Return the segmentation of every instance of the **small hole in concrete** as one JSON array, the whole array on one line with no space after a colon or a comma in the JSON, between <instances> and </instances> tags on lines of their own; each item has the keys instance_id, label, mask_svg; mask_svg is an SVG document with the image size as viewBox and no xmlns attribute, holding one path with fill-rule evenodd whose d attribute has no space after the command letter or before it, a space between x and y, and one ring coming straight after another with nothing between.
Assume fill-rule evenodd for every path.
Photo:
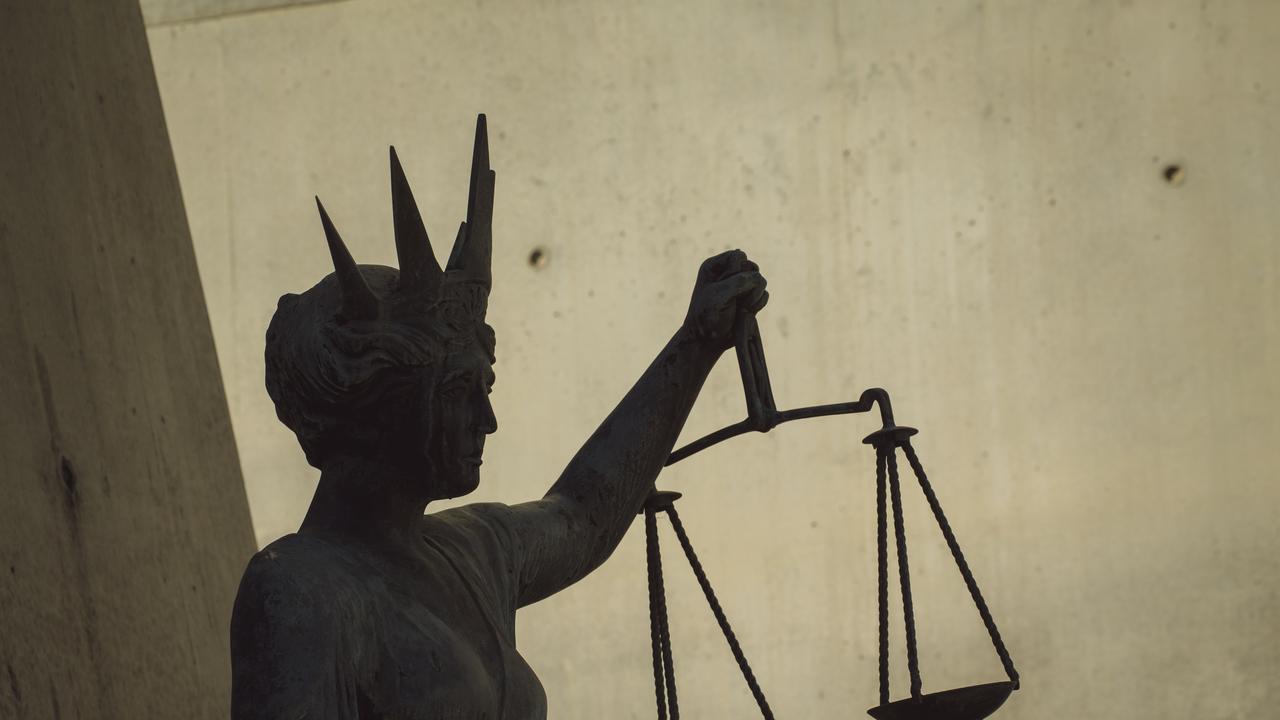
<instances>
[{"instance_id":1,"label":"small hole in concrete","mask_svg":"<svg viewBox=\"0 0 1280 720\"><path fill-rule=\"evenodd\" d=\"M528 264L535 269L545 268L549 261L548 251L540 246L532 250L528 257Z\"/></svg>"},{"instance_id":2,"label":"small hole in concrete","mask_svg":"<svg viewBox=\"0 0 1280 720\"><path fill-rule=\"evenodd\" d=\"M1165 167L1162 174L1167 183L1175 187L1180 185L1185 181L1186 171L1182 166L1177 164L1172 164Z\"/></svg>"}]
</instances>

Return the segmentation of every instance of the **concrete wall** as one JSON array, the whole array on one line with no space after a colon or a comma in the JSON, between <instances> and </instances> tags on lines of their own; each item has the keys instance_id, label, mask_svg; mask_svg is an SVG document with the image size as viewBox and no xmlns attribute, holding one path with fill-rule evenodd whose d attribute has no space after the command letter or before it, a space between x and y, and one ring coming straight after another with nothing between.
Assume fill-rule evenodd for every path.
<instances>
[{"instance_id":1,"label":"concrete wall","mask_svg":"<svg viewBox=\"0 0 1280 720\"><path fill-rule=\"evenodd\" d=\"M470 128L476 111L488 112L499 179L492 321L500 336L496 404L502 430L490 442L479 499L520 500L538 496L680 321L697 263L709 253L740 245L759 261L771 280L772 304L761 318L777 395L783 406L849 399L871 385L890 389L901 421L922 428L917 444L1026 681L1001 718L1261 717L1280 704L1280 532L1277 528L1280 376L1280 207L1271 196L1280 167L1279 5L1271 2L596 2L450 3L356 0L155 29L150 34L260 543L296 528L316 480L262 390L262 335L280 293L305 289L330 269L310 195L321 195L361 262L393 263L385 146L396 144L435 236L447 240L463 213ZM854 717L876 701L873 456L859 442L874 419L820 420L734 441L672 470L660 482L684 492L684 519L779 717ZM522 613L521 645L547 685L554 718L653 717L640 530L584 584ZM907 515L926 690L1001 678L998 664L918 493L908 492ZM683 708L690 717L751 717L753 706L690 576L671 552L669 582ZM687 438L742 417L741 388L728 357L694 411ZM527 262L536 247L547 250L544 268Z\"/></svg>"},{"instance_id":2,"label":"concrete wall","mask_svg":"<svg viewBox=\"0 0 1280 720\"><path fill-rule=\"evenodd\" d=\"M141 16L136 2L30 0L5 4L0 25L0 353L0 469L4 501L0 519L0 714L4 720L181 718L225 719L229 706L228 632L230 606L253 536L230 420Z\"/></svg>"}]
</instances>

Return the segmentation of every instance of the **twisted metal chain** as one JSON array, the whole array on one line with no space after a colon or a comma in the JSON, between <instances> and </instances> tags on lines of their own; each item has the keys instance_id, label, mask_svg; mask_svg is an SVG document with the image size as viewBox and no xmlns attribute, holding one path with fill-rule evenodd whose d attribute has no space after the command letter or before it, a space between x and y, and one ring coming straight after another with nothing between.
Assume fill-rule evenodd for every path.
<instances>
[{"instance_id":1,"label":"twisted metal chain","mask_svg":"<svg viewBox=\"0 0 1280 720\"><path fill-rule=\"evenodd\" d=\"M664 588L660 550L656 524L656 510L646 509L645 520L651 638L658 720L668 720L668 707L670 711L670 720L679 720L679 714Z\"/></svg>"},{"instance_id":2,"label":"twisted metal chain","mask_svg":"<svg viewBox=\"0 0 1280 720\"><path fill-rule=\"evenodd\" d=\"M890 696L888 655L889 649L888 641L887 572L886 465L886 453L890 450L883 446L877 446L876 486L877 490L877 551L878 573L878 620L879 642L879 675L880 705L888 705Z\"/></svg>"},{"instance_id":3,"label":"twisted metal chain","mask_svg":"<svg viewBox=\"0 0 1280 720\"><path fill-rule=\"evenodd\" d=\"M728 643L734 657L765 720L774 720L772 712L762 691L718 600L702 566L690 542L674 506L668 506L666 510L678 539L701 587L718 624Z\"/></svg>"},{"instance_id":4,"label":"twisted metal chain","mask_svg":"<svg viewBox=\"0 0 1280 720\"><path fill-rule=\"evenodd\" d=\"M922 466L910 442L905 440L901 446L918 480L974 602L986 627L1004 669L1016 690L1020 684L1020 679L985 601Z\"/></svg>"},{"instance_id":5,"label":"twisted metal chain","mask_svg":"<svg viewBox=\"0 0 1280 720\"><path fill-rule=\"evenodd\" d=\"M921 682L918 661L914 615L908 560L901 500L899 477L895 451L891 445L887 450L886 455L893 515L898 567L901 590L906 637L908 668L910 676L910 689L912 698L919 698L921 694Z\"/></svg>"}]
</instances>

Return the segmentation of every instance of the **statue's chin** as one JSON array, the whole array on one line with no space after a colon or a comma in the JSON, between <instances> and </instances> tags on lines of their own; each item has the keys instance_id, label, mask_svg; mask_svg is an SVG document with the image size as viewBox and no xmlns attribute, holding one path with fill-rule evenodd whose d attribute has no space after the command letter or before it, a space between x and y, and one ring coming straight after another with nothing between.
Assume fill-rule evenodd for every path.
<instances>
[{"instance_id":1,"label":"statue's chin","mask_svg":"<svg viewBox=\"0 0 1280 720\"><path fill-rule=\"evenodd\" d=\"M479 486L479 464L463 464L451 478L444 489L445 493L444 499L458 498L473 493Z\"/></svg>"}]
</instances>

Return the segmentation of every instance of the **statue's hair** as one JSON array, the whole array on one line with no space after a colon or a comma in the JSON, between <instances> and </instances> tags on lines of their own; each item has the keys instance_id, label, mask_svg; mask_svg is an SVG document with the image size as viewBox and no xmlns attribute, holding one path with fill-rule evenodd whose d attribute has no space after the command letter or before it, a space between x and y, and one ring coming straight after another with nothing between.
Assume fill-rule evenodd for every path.
<instances>
[{"instance_id":1,"label":"statue's hair","mask_svg":"<svg viewBox=\"0 0 1280 720\"><path fill-rule=\"evenodd\" d=\"M280 420L295 433L310 463L318 467L335 452L365 450L385 427L402 421L407 411L422 399L423 384L429 382L448 352L476 347L494 361L494 331L485 323L451 323L439 313L424 313L414 322L345 322L333 314L338 295L336 277L331 274L308 292L283 296L268 328L266 342L266 385ZM362 266L360 270L374 288L393 285L399 273L390 267Z\"/></svg>"},{"instance_id":2,"label":"statue's hair","mask_svg":"<svg viewBox=\"0 0 1280 720\"><path fill-rule=\"evenodd\" d=\"M393 147L391 151L393 208L400 269L356 264L322 205L316 199L336 270L304 293L282 295L266 335L266 385L281 421L295 432L310 464L320 467L325 459L346 450L365 451L390 424L405 421L407 411L425 400L423 382L430 382L447 353L476 347L494 360L494 332L484 321L490 284L491 226L494 173L489 169L484 115L479 116L467 219L461 226L447 268L442 271L432 252L426 231Z\"/></svg>"}]
</instances>

